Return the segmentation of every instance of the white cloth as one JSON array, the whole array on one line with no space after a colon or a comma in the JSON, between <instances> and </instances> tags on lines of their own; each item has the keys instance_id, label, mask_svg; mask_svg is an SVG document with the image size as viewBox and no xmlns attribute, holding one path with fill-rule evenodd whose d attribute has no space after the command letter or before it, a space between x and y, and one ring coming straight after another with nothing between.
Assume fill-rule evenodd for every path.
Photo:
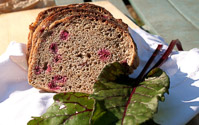
<instances>
[{"instance_id":1,"label":"white cloth","mask_svg":"<svg viewBox=\"0 0 199 125\"><path fill-rule=\"evenodd\" d=\"M7 125L25 125L31 118L31 116L39 116L44 113L49 106L53 103L53 97L54 93L43 93L36 89L28 85L27 78L27 69L25 53L25 45L14 42L11 42L7 50L4 54L0 56L0 119L1 117L0 124ZM169 91L169 95L165 93L165 101L159 103L158 112L155 116L154 120L162 125L179 125L186 124L190 120L197 114L199 113L199 49L196 48L189 51L177 52L179 51L173 51L172 55L169 58L161 67L169 76L171 82ZM131 34L136 42L138 49L138 54L140 58L140 64L138 68L134 72L131 77L136 77L139 73L143 67L154 51L158 44L163 44L163 50L167 48L167 44L163 40L161 37L155 36L147 33L141 29L137 29L133 30L129 29ZM157 61L158 57L154 60ZM163 53L162 51L159 56Z\"/></svg>"},{"instance_id":2,"label":"white cloth","mask_svg":"<svg viewBox=\"0 0 199 125\"><path fill-rule=\"evenodd\" d=\"M39 116L46 111L46 110L53 102L53 97L54 93L40 93L38 89L33 88L28 84L27 77L27 67L25 54L26 46L25 44L15 43L17 42L11 42L7 49L7 50L4 54L0 56L0 120L0 125L26 125L29 120L30 120L32 116Z\"/></svg>"}]
</instances>

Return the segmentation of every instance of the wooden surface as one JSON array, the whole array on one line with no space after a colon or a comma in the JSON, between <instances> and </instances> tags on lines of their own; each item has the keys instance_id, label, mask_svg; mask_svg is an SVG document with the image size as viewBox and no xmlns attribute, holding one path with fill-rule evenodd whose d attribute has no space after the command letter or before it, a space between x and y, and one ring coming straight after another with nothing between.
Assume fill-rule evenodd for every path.
<instances>
[{"instance_id":1,"label":"wooden surface","mask_svg":"<svg viewBox=\"0 0 199 125\"><path fill-rule=\"evenodd\" d=\"M0 55L5 51L11 40L12 41L16 41L22 43L27 43L27 41L29 30L29 26L35 19L35 18L37 15L41 10L42 9L35 9L37 10L33 10L27 11L17 12L6 14L4 14L0 15L0 50Z\"/></svg>"},{"instance_id":2,"label":"wooden surface","mask_svg":"<svg viewBox=\"0 0 199 125\"><path fill-rule=\"evenodd\" d=\"M34 9L36 10L32 10L17 12L6 14L4 14L0 15L0 55L5 51L11 40L12 41L16 41L22 43L27 43L27 41L29 30L29 26L35 19L37 15L42 9ZM109 2L107 1L103 1L99 2L94 2L92 3L101 6L105 8L111 12L115 18L120 18L132 28L140 28L137 26L130 20L121 12L114 6Z\"/></svg>"},{"instance_id":3,"label":"wooden surface","mask_svg":"<svg viewBox=\"0 0 199 125\"><path fill-rule=\"evenodd\" d=\"M136 11L139 16L145 24L144 28L148 30L152 33L159 35L164 38L167 43L174 39L179 39L182 43L183 47L185 50L189 50L193 48L199 48L199 0L129 0L131 4Z\"/></svg>"}]
</instances>

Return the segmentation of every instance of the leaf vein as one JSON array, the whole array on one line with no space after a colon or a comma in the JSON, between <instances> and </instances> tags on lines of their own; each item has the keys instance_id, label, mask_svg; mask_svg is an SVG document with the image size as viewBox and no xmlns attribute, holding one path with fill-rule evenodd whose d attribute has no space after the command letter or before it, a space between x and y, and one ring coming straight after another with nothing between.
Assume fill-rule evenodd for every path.
<instances>
[{"instance_id":1,"label":"leaf vein","mask_svg":"<svg viewBox=\"0 0 199 125\"><path fill-rule=\"evenodd\" d=\"M64 102L62 103L67 103L76 104L83 108L87 110L90 110L88 108L78 102Z\"/></svg>"},{"instance_id":2,"label":"leaf vein","mask_svg":"<svg viewBox=\"0 0 199 125\"><path fill-rule=\"evenodd\" d=\"M140 93L136 92L135 91L134 96L135 94L140 95L146 97L152 98L153 96Z\"/></svg>"},{"instance_id":3,"label":"leaf vein","mask_svg":"<svg viewBox=\"0 0 199 125\"><path fill-rule=\"evenodd\" d=\"M141 85L139 86L150 90L156 91L154 88L144 85Z\"/></svg>"},{"instance_id":4,"label":"leaf vein","mask_svg":"<svg viewBox=\"0 0 199 125\"><path fill-rule=\"evenodd\" d=\"M130 85L129 87L125 87L115 88L109 88L101 89L95 92L105 91L110 90L115 90L128 89L132 88Z\"/></svg>"}]
</instances>

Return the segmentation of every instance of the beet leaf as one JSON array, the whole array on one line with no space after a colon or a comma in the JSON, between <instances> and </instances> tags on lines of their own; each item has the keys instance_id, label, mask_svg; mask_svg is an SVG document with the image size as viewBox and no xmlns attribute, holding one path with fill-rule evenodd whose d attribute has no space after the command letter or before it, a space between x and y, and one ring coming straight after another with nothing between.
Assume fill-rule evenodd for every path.
<instances>
[{"instance_id":1,"label":"beet leaf","mask_svg":"<svg viewBox=\"0 0 199 125\"><path fill-rule=\"evenodd\" d=\"M96 100L95 104L94 109L91 120L91 124L98 125L98 124L109 125L104 123L104 121L108 121L113 124L125 124L123 125L132 124L139 124L147 122L152 118L156 111L157 113L158 101L164 101L164 92L168 92L169 84L169 79L165 72L157 68L148 73L147 78L145 78L143 82L137 84L135 80L128 77L129 74L125 72L129 69L127 67L121 64L116 62L108 65L104 68L102 72L98 78L98 81L94 85L94 91L91 96ZM105 117L104 114L114 114L114 119L110 119L109 117ZM104 120L98 120L103 119Z\"/></svg>"},{"instance_id":2,"label":"beet leaf","mask_svg":"<svg viewBox=\"0 0 199 125\"><path fill-rule=\"evenodd\" d=\"M59 93L61 94L56 94L54 97L54 102L41 117L33 117L33 120L29 121L28 124L29 125L34 125L38 124L47 125L57 125L64 124L73 125L75 124L88 125L89 121L93 108L94 100L90 98L88 94L82 93Z\"/></svg>"}]
</instances>

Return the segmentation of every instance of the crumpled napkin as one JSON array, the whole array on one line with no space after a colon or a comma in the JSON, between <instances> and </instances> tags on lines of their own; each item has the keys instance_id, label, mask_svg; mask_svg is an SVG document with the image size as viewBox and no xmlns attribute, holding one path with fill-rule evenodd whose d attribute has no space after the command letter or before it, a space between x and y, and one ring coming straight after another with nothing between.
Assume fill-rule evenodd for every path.
<instances>
[{"instance_id":1,"label":"crumpled napkin","mask_svg":"<svg viewBox=\"0 0 199 125\"><path fill-rule=\"evenodd\" d=\"M45 93L32 87L28 84L27 77L27 67L25 53L26 44L15 43L17 42L11 42L7 50L0 58L0 112L1 124L10 125L14 124L17 125L21 125L26 124L31 118L31 116L39 116L44 113L49 106L53 103L53 97L54 93ZM154 117L154 120L158 123L162 125L178 125L185 124L195 116L199 113L199 49L195 48L189 51L177 52L179 51L173 51L171 56L168 59L161 67L170 77L170 84L169 95L165 93L165 101L159 103L158 112ZM129 29L132 36L137 45L138 50L138 54L140 58L140 64L139 66L130 77L137 77L141 71L143 67L150 57L156 48L158 44L163 44L163 51L167 48L167 45L162 38L158 36L152 35L138 28L133 30ZM156 59L152 65L156 62L163 53L162 51Z\"/></svg>"},{"instance_id":2,"label":"crumpled napkin","mask_svg":"<svg viewBox=\"0 0 199 125\"><path fill-rule=\"evenodd\" d=\"M26 46L27 45L14 42L11 42L7 49L7 50L4 54L0 56L0 110L0 124L5 125L26 125L29 120L30 120L32 116L39 116L44 113L49 106L53 103L53 97L54 93L41 93L40 90L36 89L32 87L28 84L27 75L27 64L25 52L26 48Z\"/></svg>"}]
</instances>

